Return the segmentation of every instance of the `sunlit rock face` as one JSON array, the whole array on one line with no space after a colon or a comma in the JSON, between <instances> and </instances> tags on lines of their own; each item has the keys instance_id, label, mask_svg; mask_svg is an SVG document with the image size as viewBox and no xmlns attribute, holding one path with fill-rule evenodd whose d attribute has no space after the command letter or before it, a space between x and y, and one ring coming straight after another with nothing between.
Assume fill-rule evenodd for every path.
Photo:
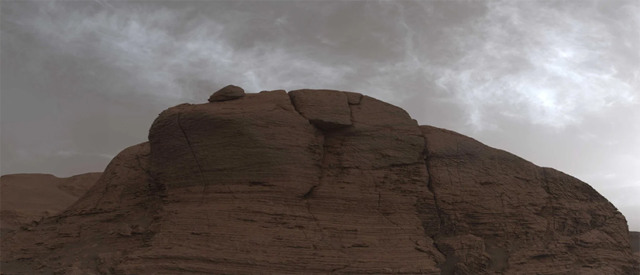
<instances>
[{"instance_id":1,"label":"sunlit rock face","mask_svg":"<svg viewBox=\"0 0 640 275\"><path fill-rule=\"evenodd\" d=\"M420 126L404 110L362 94L325 90L301 90L289 92L278 90L245 95L241 97L202 104L182 104L163 111L150 127L149 141L126 149L113 160L94 187L66 211L29 229L3 236L2 271L9 273L56 272L145 274L149 273L394 273L459 274L635 274L639 271L632 255L626 221L613 205L586 184L553 169L538 167L509 153L488 147L464 135L429 126Z\"/></svg>"}]
</instances>

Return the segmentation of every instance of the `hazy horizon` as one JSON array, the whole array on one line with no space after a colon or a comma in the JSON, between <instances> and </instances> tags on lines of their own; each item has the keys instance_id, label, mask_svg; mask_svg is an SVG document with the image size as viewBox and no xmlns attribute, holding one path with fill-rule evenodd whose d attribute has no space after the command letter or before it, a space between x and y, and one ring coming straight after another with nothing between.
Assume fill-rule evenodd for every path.
<instances>
[{"instance_id":1,"label":"hazy horizon","mask_svg":"<svg viewBox=\"0 0 640 275\"><path fill-rule=\"evenodd\" d=\"M508 151L541 166L555 168L590 184L625 215L632 230L640 230L640 118L640 2L631 0L599 1L286 1L183 1L177 2L135 1L117 2L99 0L91 1L1 1L0 36L0 174L47 173L62 177L103 170L111 159L124 148L147 140L147 130L160 111L181 103L203 103L216 90L228 84L240 85L248 92L278 89L322 88L360 92L406 109L419 123L454 130L496 148Z\"/></svg>"}]
</instances>

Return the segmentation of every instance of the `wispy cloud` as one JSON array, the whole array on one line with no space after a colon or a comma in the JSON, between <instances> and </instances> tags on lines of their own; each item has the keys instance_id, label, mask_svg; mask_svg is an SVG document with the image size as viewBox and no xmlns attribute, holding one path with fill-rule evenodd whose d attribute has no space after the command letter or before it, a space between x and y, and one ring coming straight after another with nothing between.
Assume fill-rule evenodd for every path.
<instances>
[{"instance_id":1,"label":"wispy cloud","mask_svg":"<svg viewBox=\"0 0 640 275\"><path fill-rule=\"evenodd\" d=\"M41 16L27 19L19 23L30 25L38 37L45 39L50 46L57 48L58 54L65 53L72 56L92 56L104 65L126 72L125 76L142 87L133 92L148 93L176 102L181 98L204 97L196 88L202 88L203 83L211 89L230 83L238 84L253 92L271 88L298 88L308 86L320 87L325 83L336 83L353 70L348 66L331 66L309 56L307 51L292 44L285 48L278 44L264 43L245 48L235 47L232 42L235 34L228 28L230 23L212 16L206 17L190 8L169 10L161 6L151 5L142 10L109 8L91 12L68 3L53 3L41 7ZM274 28L285 28L288 23L285 17L272 19ZM172 30L176 25L185 26L181 31ZM248 17L253 15L239 13L238 16ZM188 18L192 13L194 18Z\"/></svg>"},{"instance_id":2,"label":"wispy cloud","mask_svg":"<svg viewBox=\"0 0 640 275\"><path fill-rule=\"evenodd\" d=\"M560 128L580 122L585 114L596 112L619 105L637 102L640 85L636 76L640 73L640 54L631 52L640 47L637 17L623 16L615 17L616 14L639 11L637 3L615 8L606 18L599 9L597 1L566 1L562 2L530 1L492 1L487 4L487 14L468 25L451 30L451 35L460 38L455 45L460 57L449 67L443 68L437 82L440 86L452 93L467 106L470 124L480 129L490 126L492 116L499 115L539 124ZM626 35L624 44L615 36ZM627 20L612 23L611 20ZM631 58L622 62L616 61Z\"/></svg>"}]
</instances>

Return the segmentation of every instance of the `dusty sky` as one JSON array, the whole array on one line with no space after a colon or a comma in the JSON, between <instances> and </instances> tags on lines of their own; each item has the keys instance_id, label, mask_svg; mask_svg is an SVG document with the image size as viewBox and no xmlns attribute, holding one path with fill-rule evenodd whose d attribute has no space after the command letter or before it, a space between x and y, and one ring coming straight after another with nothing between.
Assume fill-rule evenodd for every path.
<instances>
[{"instance_id":1,"label":"dusty sky","mask_svg":"<svg viewBox=\"0 0 640 275\"><path fill-rule=\"evenodd\" d=\"M640 231L640 50L640 2L636 0L512 1L297 1L217 1L213 2L157 1L120 2L94 1L1 1L0 56L1 173L40 172L64 176L104 169L109 160L125 147L145 141L150 123L164 109L183 102L204 103L212 92L228 84L239 85L249 92L273 89L326 88L360 92L403 107L420 122L461 132L490 145L516 154L541 166L553 167L589 183L625 214L632 230Z\"/></svg>"}]
</instances>

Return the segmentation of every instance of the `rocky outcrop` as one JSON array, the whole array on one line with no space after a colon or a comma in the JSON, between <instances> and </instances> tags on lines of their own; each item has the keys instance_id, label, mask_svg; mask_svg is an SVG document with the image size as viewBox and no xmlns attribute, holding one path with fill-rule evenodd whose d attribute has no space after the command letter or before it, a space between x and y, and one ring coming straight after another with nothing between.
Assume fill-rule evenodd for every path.
<instances>
[{"instance_id":1,"label":"rocky outcrop","mask_svg":"<svg viewBox=\"0 0 640 275\"><path fill-rule=\"evenodd\" d=\"M104 273L317 273L532 274L635 274L638 270L632 257L626 220L609 202L586 184L550 168L541 168L508 153L488 147L472 139L450 131L428 126L420 126L402 109L361 94L323 90L300 90L287 93L281 90L249 94L237 99L203 104L182 104L162 112L150 128L149 141L126 149L113 160L95 186L62 214L45 220L37 226L3 237L2 271L9 273L53 272Z\"/></svg>"},{"instance_id":2,"label":"rocky outcrop","mask_svg":"<svg viewBox=\"0 0 640 275\"><path fill-rule=\"evenodd\" d=\"M632 261L626 243L628 229L624 217L605 199L588 185L572 177L550 168L541 168L507 152L488 147L468 137L447 130L421 125L427 147L427 163L429 167L431 187L436 198L441 222L441 229L435 244L439 247L443 246L440 240L445 240L444 247L451 247L449 239L462 243L464 258L449 249L444 251L448 259L442 267L444 272L453 271L469 274L485 271L524 274L632 274ZM477 249L467 249L468 245Z\"/></svg>"},{"instance_id":3,"label":"rocky outcrop","mask_svg":"<svg viewBox=\"0 0 640 275\"><path fill-rule=\"evenodd\" d=\"M68 207L87 191L98 179L102 173L87 173L65 178L59 178L53 175L47 174L11 174L0 176L0 219L3 221L0 225L0 230L3 234L16 229L23 225L39 221L43 218L57 214Z\"/></svg>"}]
</instances>

